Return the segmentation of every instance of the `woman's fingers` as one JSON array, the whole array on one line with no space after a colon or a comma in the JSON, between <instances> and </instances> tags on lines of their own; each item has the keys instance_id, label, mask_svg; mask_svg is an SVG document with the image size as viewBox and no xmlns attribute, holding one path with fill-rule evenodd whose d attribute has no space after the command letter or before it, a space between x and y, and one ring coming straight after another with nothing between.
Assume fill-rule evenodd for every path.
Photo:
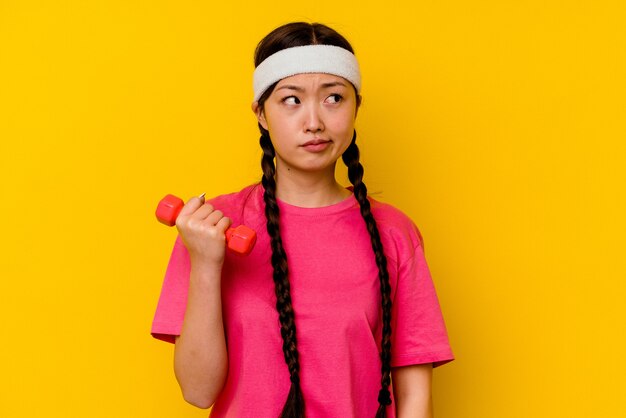
<instances>
[{"instance_id":1,"label":"woman's fingers","mask_svg":"<svg viewBox=\"0 0 626 418\"><path fill-rule=\"evenodd\" d=\"M181 210L178 216L177 220L183 217L183 218L187 217L191 215L199 208L204 204L204 195L200 195L203 197L194 197L190 198Z\"/></svg>"},{"instance_id":2,"label":"woman's fingers","mask_svg":"<svg viewBox=\"0 0 626 418\"><path fill-rule=\"evenodd\" d=\"M212 210L208 215L204 217L204 221L211 225L215 225L220 219L224 217L223 213L219 210L215 209L217 210Z\"/></svg>"},{"instance_id":3,"label":"woman's fingers","mask_svg":"<svg viewBox=\"0 0 626 418\"><path fill-rule=\"evenodd\" d=\"M215 224L216 228L220 230L223 233L225 233L228 228L231 224L231 222L230 218L224 216Z\"/></svg>"},{"instance_id":4,"label":"woman's fingers","mask_svg":"<svg viewBox=\"0 0 626 418\"><path fill-rule=\"evenodd\" d=\"M193 214L191 214L190 218L199 220L203 220L208 217L208 216L214 212L214 207L209 203L205 203L199 207Z\"/></svg>"},{"instance_id":5,"label":"woman's fingers","mask_svg":"<svg viewBox=\"0 0 626 418\"><path fill-rule=\"evenodd\" d=\"M216 210L210 203L204 203L204 194L197 197L192 197L185 205L178 216L177 223L180 227L182 223L190 224L191 220L195 225L201 223L207 225L216 226L219 221L224 218L224 214L220 210ZM220 231L225 228L220 227ZM228 221L228 225L230 225L230 221Z\"/></svg>"}]
</instances>

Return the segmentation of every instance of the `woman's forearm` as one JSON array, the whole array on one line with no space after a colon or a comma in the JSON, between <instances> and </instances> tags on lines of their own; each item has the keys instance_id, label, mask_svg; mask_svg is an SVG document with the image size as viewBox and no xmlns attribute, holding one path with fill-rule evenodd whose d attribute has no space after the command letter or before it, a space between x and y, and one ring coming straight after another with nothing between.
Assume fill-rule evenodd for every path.
<instances>
[{"instance_id":1,"label":"woman's forearm","mask_svg":"<svg viewBox=\"0 0 626 418\"><path fill-rule=\"evenodd\" d=\"M430 396L424 399L414 398L402 399L401 401L397 401L396 418L433 418L432 398Z\"/></svg>"},{"instance_id":2,"label":"woman's forearm","mask_svg":"<svg viewBox=\"0 0 626 418\"><path fill-rule=\"evenodd\" d=\"M396 404L396 414L397 418L433 418L432 385L432 364L428 363L409 366L405 366L392 369L392 377L394 396Z\"/></svg>"},{"instance_id":3,"label":"woman's forearm","mask_svg":"<svg viewBox=\"0 0 626 418\"><path fill-rule=\"evenodd\" d=\"M211 406L222 389L227 375L228 363L222 316L221 291L221 269L213 267L200 267L194 268L192 263L189 286L187 306L181 334L176 340L174 360L175 374L186 401L200 408L207 408Z\"/></svg>"}]
</instances>

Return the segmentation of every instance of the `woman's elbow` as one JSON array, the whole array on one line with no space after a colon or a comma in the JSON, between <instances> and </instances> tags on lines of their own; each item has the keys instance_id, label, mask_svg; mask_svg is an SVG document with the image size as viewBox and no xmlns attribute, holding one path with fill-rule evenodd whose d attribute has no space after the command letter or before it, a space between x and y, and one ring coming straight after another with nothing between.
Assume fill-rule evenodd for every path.
<instances>
[{"instance_id":1,"label":"woman's elbow","mask_svg":"<svg viewBox=\"0 0 626 418\"><path fill-rule=\"evenodd\" d=\"M196 390L186 390L183 388L181 388L182 394L185 401L190 404L199 408L204 409L208 409L213 405L215 401L214 397L208 394L204 393L200 393Z\"/></svg>"},{"instance_id":2,"label":"woman's elbow","mask_svg":"<svg viewBox=\"0 0 626 418\"><path fill-rule=\"evenodd\" d=\"M225 373L223 378L219 375L214 375L210 378L198 379L190 379L188 375L187 378L183 379L180 373L176 373L177 380L184 400L188 403L202 409L208 409L214 404L222 390L225 382Z\"/></svg>"}]
</instances>

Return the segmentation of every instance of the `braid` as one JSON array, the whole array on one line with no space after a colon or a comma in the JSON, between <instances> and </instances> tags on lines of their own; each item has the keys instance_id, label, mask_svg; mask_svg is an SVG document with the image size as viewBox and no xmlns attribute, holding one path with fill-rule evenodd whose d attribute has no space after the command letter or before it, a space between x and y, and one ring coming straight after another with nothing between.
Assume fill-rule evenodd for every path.
<instances>
[{"instance_id":1,"label":"braid","mask_svg":"<svg viewBox=\"0 0 626 418\"><path fill-rule=\"evenodd\" d=\"M344 162L348 168L348 177L353 186L355 196L360 206L361 214L365 221L369 232L377 266L379 270L379 276L382 299L383 323L381 348L382 371L381 386L378 397L379 407L376 414L376 418L386 418L386 406L391 404L391 398L389 387L391 379L391 291L386 259L376 222L372 214L369 201L367 197L367 189L362 180L364 171L359 159L359 150L356 144L356 130L351 143L342 156Z\"/></svg>"},{"instance_id":2,"label":"braid","mask_svg":"<svg viewBox=\"0 0 626 418\"><path fill-rule=\"evenodd\" d=\"M274 159L275 153L268 131L262 130L260 144L263 151L263 155L261 163L263 172L262 183L264 190L265 213L267 220L267 229L271 242L272 254L271 261L273 268L273 279L275 284L276 306L279 316L283 346L283 353L289 370L291 385L287 399L279 418L304 418L304 401L300 385L300 366L297 348L295 319L290 292L290 286L288 278L288 268L286 254L283 247L279 229L279 210L275 196L276 188Z\"/></svg>"}]
</instances>

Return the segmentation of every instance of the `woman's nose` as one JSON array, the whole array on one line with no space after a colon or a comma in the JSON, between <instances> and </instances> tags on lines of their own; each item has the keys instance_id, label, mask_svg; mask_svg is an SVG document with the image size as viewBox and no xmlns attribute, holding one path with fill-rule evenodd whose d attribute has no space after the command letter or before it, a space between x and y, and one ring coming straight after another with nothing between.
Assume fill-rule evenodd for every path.
<instances>
[{"instance_id":1,"label":"woman's nose","mask_svg":"<svg viewBox=\"0 0 626 418\"><path fill-rule=\"evenodd\" d=\"M305 131L309 132L316 132L324 130L324 126L321 113L321 110L317 104L311 103L307 108L305 118Z\"/></svg>"}]
</instances>

